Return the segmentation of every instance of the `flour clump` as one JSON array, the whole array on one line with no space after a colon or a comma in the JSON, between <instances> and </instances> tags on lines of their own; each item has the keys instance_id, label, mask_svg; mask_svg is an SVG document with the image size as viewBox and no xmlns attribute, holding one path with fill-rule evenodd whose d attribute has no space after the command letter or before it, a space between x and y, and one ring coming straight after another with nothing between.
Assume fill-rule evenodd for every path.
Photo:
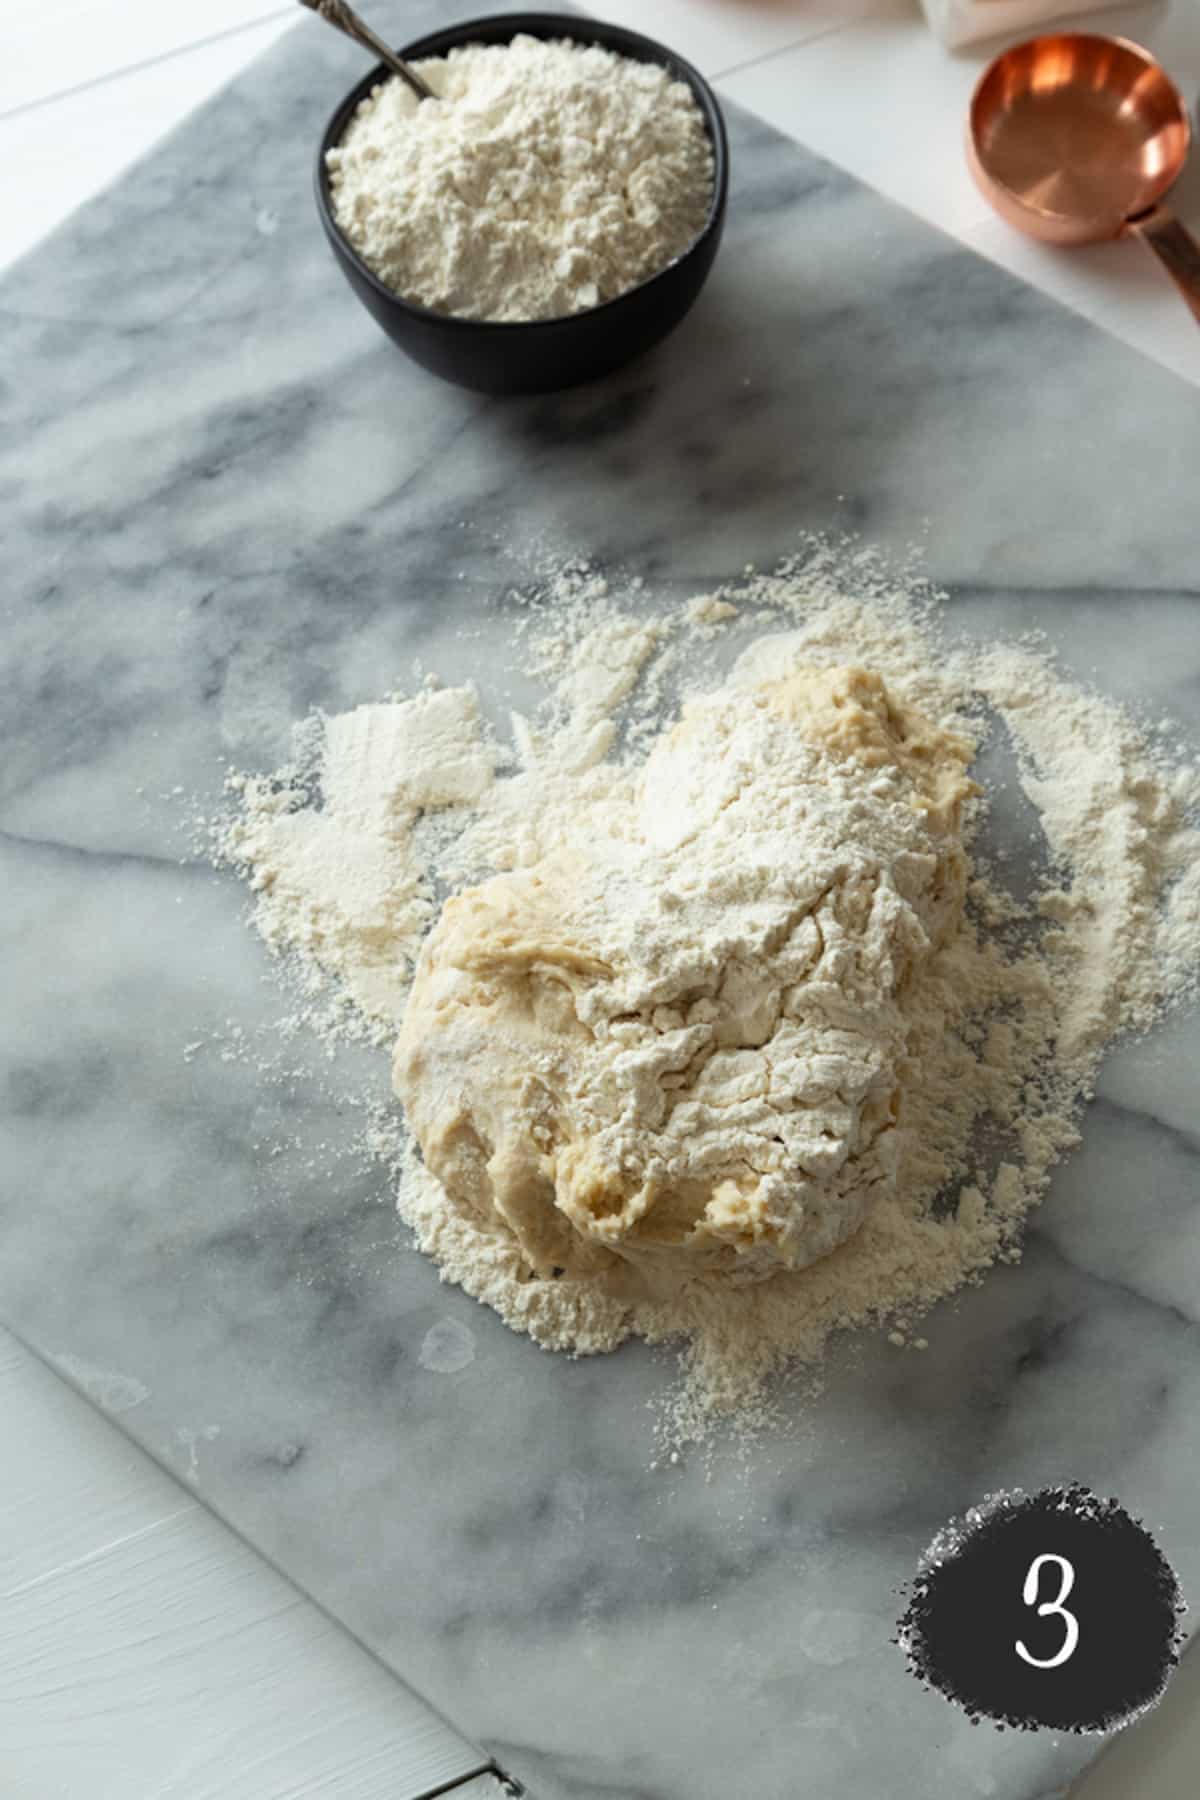
<instances>
[{"instance_id":1,"label":"flour clump","mask_svg":"<svg viewBox=\"0 0 1200 1800\"><path fill-rule=\"evenodd\" d=\"M410 969L435 910L422 864L410 847L418 818L476 802L492 781L493 753L480 736L479 708L474 691L465 688L429 691L393 704L369 704L318 722L321 734L302 733L296 761L272 778L239 777L233 782L243 804L223 846L229 859L248 871L256 899L255 922L268 945L302 950L312 970L339 978L362 1016L383 1022L399 1017L407 993Z\"/></svg>"},{"instance_id":2,"label":"flour clump","mask_svg":"<svg viewBox=\"0 0 1200 1800\"><path fill-rule=\"evenodd\" d=\"M668 265L685 251L706 223L713 187L713 156L702 114L688 86L658 64L633 61L596 45L540 40L521 33L503 45L465 45L414 65L439 98L421 103L399 77L380 84L358 107L341 141L326 155L336 223L373 272L397 293L429 309L459 317L514 322L563 317L612 299Z\"/></svg>"}]
</instances>

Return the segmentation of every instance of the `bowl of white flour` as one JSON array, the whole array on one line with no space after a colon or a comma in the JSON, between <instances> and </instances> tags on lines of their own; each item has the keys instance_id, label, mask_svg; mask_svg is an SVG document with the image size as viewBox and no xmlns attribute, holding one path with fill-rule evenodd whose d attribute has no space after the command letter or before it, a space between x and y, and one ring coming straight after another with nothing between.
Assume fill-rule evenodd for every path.
<instances>
[{"instance_id":1,"label":"bowl of white flour","mask_svg":"<svg viewBox=\"0 0 1200 1800\"><path fill-rule=\"evenodd\" d=\"M700 74L662 45L621 27L568 15L523 13L474 20L429 35L402 49L439 98L421 102L381 65L370 71L340 103L323 134L315 172L318 212L336 258L353 291L392 339L419 364L460 385L491 393L541 393L598 378L648 349L684 319L708 276L720 242L727 200L729 149L718 101Z\"/></svg>"}]
</instances>

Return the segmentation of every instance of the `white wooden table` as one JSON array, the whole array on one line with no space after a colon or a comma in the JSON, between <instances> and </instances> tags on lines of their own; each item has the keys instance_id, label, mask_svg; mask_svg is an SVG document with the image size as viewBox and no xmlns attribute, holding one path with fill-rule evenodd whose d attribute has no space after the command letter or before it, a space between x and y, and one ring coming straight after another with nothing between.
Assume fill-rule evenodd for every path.
<instances>
[{"instance_id":1,"label":"white wooden table","mask_svg":"<svg viewBox=\"0 0 1200 1800\"><path fill-rule=\"evenodd\" d=\"M450 1791L457 1800L487 1800L501 1793L483 1758L190 1494L186 1446L176 1480L135 1449L111 1423L0 1329L0 1794L14 1800L410 1800ZM675 44L737 101L1200 385L1200 332L1136 244L1068 254L1025 243L995 221L965 175L960 150L963 109L983 53L949 58L926 31L912 0L603 0L595 9ZM296 20L296 9L255 0L0 0L0 265L22 254ZM1079 1800L1192 1800L1200 1790L1200 1656L1190 1656L1157 1711L1122 1737L1078 1788ZM1152 44L1193 102L1200 87L1200 8L1194 0L1152 3L1092 17L1089 28L1122 31ZM116 1412L131 1399L111 1371L70 1370L101 1406ZM1176 192L1181 212L1200 230L1200 156Z\"/></svg>"}]
</instances>

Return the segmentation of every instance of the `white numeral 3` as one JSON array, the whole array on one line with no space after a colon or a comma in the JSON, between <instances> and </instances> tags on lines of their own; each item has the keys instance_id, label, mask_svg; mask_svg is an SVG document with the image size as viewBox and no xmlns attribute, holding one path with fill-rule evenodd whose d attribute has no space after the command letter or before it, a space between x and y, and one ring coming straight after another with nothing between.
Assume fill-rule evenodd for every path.
<instances>
[{"instance_id":1,"label":"white numeral 3","mask_svg":"<svg viewBox=\"0 0 1200 1800\"><path fill-rule=\"evenodd\" d=\"M1031 1654L1022 1640L1016 1640L1015 1647L1018 1655L1034 1668L1049 1669L1063 1665L1075 1651L1079 1638L1079 1625L1076 1616L1062 1605L1073 1588L1075 1571L1070 1561L1058 1554L1044 1554L1036 1557L1030 1566L1023 1587L1024 1605L1031 1606L1037 1602L1040 1572L1044 1564L1057 1564L1062 1578L1057 1599L1037 1604L1038 1617L1057 1615L1065 1621L1065 1639L1059 1650L1053 1657L1041 1659Z\"/></svg>"}]
</instances>

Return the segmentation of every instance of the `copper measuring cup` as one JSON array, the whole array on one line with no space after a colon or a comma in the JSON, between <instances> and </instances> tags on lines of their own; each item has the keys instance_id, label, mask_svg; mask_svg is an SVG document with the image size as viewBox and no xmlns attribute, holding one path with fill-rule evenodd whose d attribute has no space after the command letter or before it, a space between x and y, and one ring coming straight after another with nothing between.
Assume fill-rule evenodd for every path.
<instances>
[{"instance_id":1,"label":"copper measuring cup","mask_svg":"<svg viewBox=\"0 0 1200 1800\"><path fill-rule=\"evenodd\" d=\"M1182 97L1153 56L1126 39L1083 34L1057 34L1034 38L999 55L984 72L971 99L968 128L968 158L977 183L1003 218L1036 238L1063 245L1079 245L1135 234L1160 260L1200 322L1200 246L1162 200L1186 162L1192 134Z\"/></svg>"}]
</instances>

